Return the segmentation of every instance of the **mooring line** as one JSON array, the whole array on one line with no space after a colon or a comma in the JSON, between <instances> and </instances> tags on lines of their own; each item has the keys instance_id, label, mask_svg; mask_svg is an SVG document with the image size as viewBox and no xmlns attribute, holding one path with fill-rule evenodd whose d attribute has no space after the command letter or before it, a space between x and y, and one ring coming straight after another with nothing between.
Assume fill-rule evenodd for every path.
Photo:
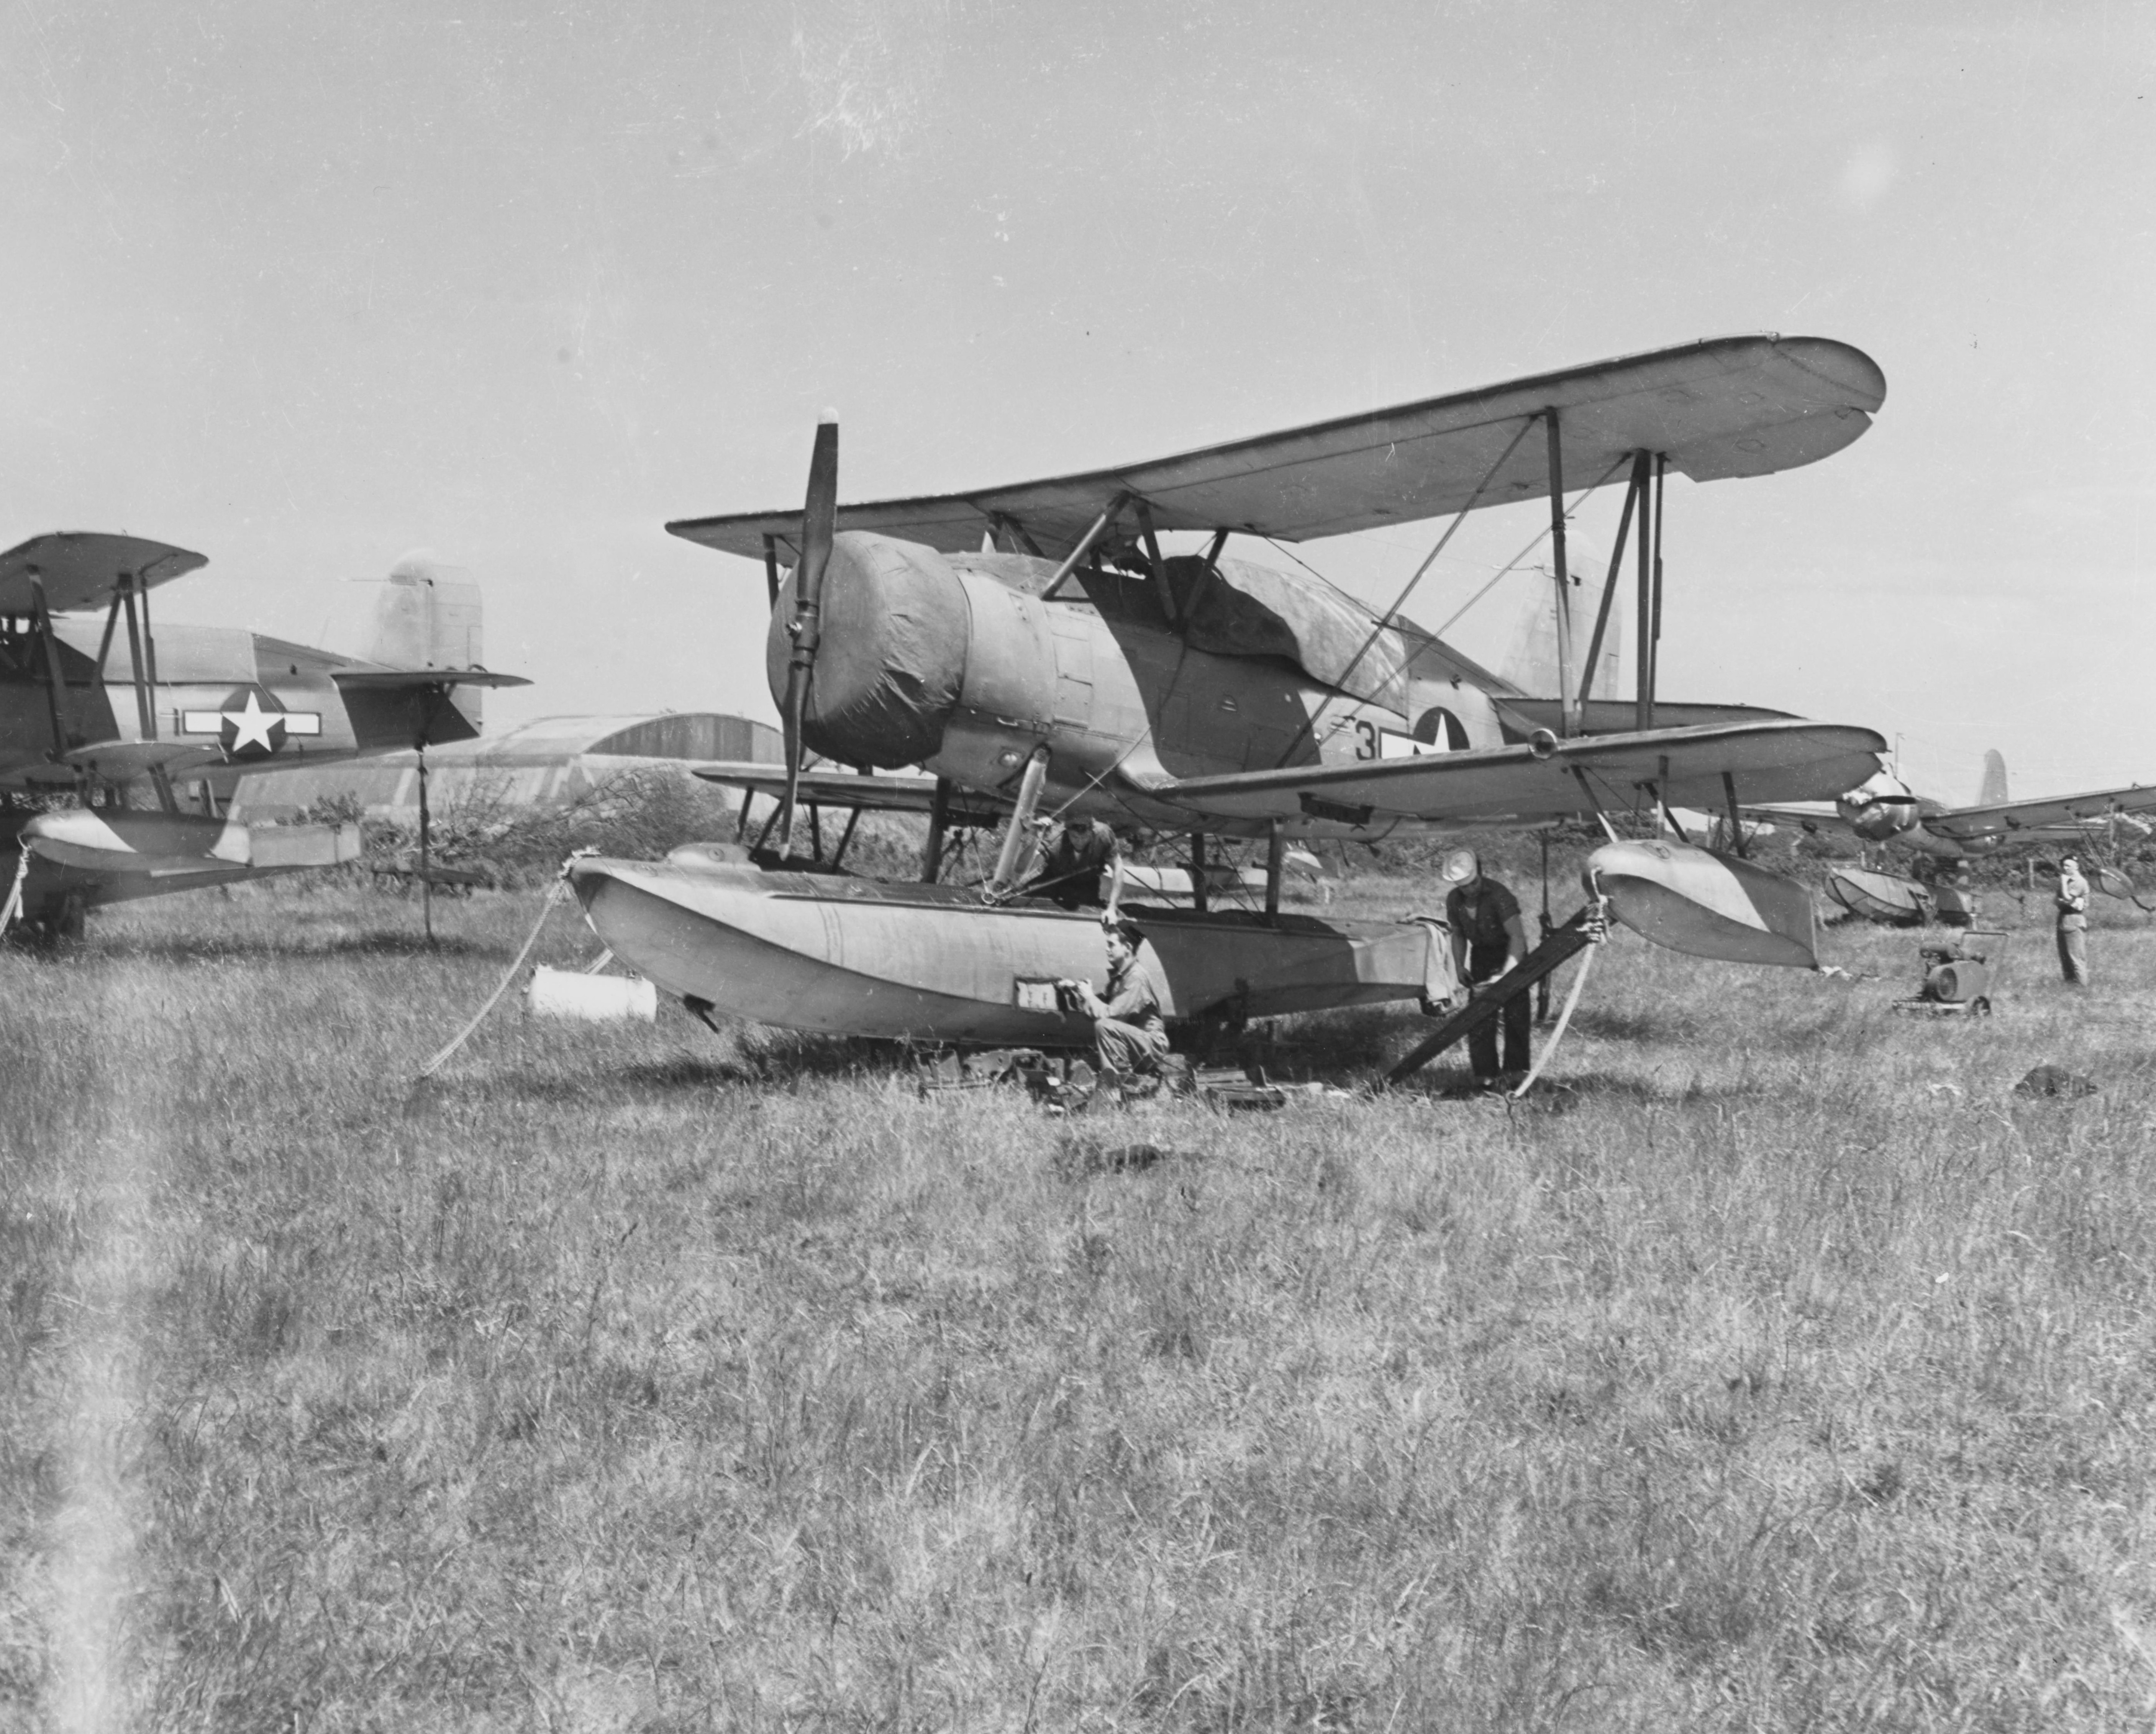
<instances>
[{"instance_id":1,"label":"mooring line","mask_svg":"<svg viewBox=\"0 0 2156 1734\"><path fill-rule=\"evenodd\" d=\"M481 1007L455 1037L426 1062L415 1075L414 1083L424 1080L440 1067L465 1044L508 989L528 957L550 913L568 888L566 877L557 877L551 887L529 934L505 976Z\"/></svg>"},{"instance_id":2,"label":"mooring line","mask_svg":"<svg viewBox=\"0 0 2156 1734\"><path fill-rule=\"evenodd\" d=\"M1557 1023L1542 1053L1512 1096L1513 1100L1522 1099L1543 1071L1565 1033L1578 1003L1594 957L1605 941L1599 941L1589 947L1571 986Z\"/></svg>"},{"instance_id":3,"label":"mooring line","mask_svg":"<svg viewBox=\"0 0 2156 1734\"><path fill-rule=\"evenodd\" d=\"M3 936L9 924L18 915L30 862L30 849L18 841L18 863L13 882L4 905L0 906L0 936Z\"/></svg>"}]
</instances>

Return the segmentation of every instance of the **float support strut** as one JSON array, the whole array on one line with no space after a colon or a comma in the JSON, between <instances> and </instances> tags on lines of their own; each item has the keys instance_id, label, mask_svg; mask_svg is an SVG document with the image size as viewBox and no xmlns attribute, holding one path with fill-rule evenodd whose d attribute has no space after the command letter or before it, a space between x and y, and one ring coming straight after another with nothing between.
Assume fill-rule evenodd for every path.
<instances>
[{"instance_id":1,"label":"float support strut","mask_svg":"<svg viewBox=\"0 0 2156 1734\"><path fill-rule=\"evenodd\" d=\"M1045 745L1034 749L1023 772L1014 809L1000 849L994 874L983 891L990 902L1002 901L1015 893L1017 877L1025 858L1027 842L1046 772L1049 754Z\"/></svg>"}]
</instances>

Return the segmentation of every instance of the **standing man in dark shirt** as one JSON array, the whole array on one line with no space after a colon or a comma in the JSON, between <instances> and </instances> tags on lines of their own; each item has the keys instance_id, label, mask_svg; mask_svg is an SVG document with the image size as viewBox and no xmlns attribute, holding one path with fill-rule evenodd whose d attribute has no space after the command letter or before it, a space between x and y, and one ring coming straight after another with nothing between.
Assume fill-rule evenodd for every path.
<instances>
[{"instance_id":1,"label":"standing man in dark shirt","mask_svg":"<svg viewBox=\"0 0 2156 1734\"><path fill-rule=\"evenodd\" d=\"M1519 903L1510 890L1483 873L1477 854L1471 849L1459 849L1446 857L1440 877L1450 886L1445 905L1456 972L1470 984L1490 982L1522 964L1529 949ZM1530 995L1521 993L1504 1005L1498 1019L1480 1024L1468 1037L1471 1069L1477 1080L1493 1080L1500 1075L1497 1024L1503 1026L1503 1073L1524 1073L1529 1067Z\"/></svg>"}]
</instances>

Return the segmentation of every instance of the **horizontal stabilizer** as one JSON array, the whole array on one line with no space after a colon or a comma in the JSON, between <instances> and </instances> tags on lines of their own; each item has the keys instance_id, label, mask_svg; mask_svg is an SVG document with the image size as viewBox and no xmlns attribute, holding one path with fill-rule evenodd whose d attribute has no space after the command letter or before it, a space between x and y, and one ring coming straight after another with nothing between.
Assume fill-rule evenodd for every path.
<instances>
[{"instance_id":1,"label":"horizontal stabilizer","mask_svg":"<svg viewBox=\"0 0 2156 1734\"><path fill-rule=\"evenodd\" d=\"M46 608L55 613L107 606L118 592L122 577L131 577L136 588L152 587L207 565L205 556L146 539L99 532L55 532L35 537L0 554L0 614L30 615L34 610L35 579L43 584Z\"/></svg>"}]
</instances>

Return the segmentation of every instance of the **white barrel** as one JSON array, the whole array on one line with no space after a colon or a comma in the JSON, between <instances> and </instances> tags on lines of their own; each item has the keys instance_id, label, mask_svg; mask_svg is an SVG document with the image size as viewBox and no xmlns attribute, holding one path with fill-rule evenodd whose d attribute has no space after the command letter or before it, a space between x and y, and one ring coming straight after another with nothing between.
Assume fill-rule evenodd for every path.
<instances>
[{"instance_id":1,"label":"white barrel","mask_svg":"<svg viewBox=\"0 0 2156 1734\"><path fill-rule=\"evenodd\" d=\"M542 966L536 967L525 998L528 1014L586 1022L655 1021L658 992L653 982L640 978L592 975Z\"/></svg>"}]
</instances>

